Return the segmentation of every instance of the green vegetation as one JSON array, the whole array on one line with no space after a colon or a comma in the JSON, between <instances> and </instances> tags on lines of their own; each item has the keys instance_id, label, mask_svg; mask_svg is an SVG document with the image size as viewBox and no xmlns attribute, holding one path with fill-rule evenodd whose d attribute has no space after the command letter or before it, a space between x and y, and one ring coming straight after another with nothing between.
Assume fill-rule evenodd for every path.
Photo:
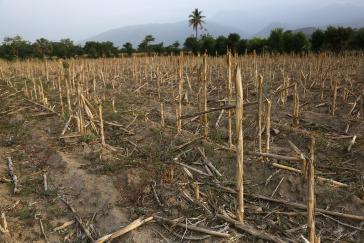
<instances>
[{"instance_id":1,"label":"green vegetation","mask_svg":"<svg viewBox=\"0 0 364 243\"><path fill-rule=\"evenodd\" d=\"M23 220L34 219L35 214L36 212L35 208L31 208L27 206L25 206L18 211L16 216L19 217L20 220Z\"/></svg>"},{"instance_id":2,"label":"green vegetation","mask_svg":"<svg viewBox=\"0 0 364 243\"><path fill-rule=\"evenodd\" d=\"M95 135L90 133L83 135L80 137L80 142L90 143L91 142L95 141L97 139Z\"/></svg>"},{"instance_id":3,"label":"green vegetation","mask_svg":"<svg viewBox=\"0 0 364 243\"><path fill-rule=\"evenodd\" d=\"M203 34L199 39L197 29L202 27L204 17L197 8L190 16L190 24L196 32L196 36L187 37L182 49L178 41L168 46L164 46L163 41L154 45L155 38L151 35L146 35L136 50L130 42L125 43L121 48L115 47L112 42L98 42L92 41L86 42L84 46L76 45L71 39L63 39L57 42L52 42L43 38L39 39L32 43L23 39L19 36L5 38L3 42L0 46L0 58L9 60L35 58L68 58L81 56L85 56L93 58L110 57L116 57L122 54L132 55L134 53L142 53L166 55L179 53L181 50L194 53L194 54L206 52L211 55L221 55L225 54L228 48L235 54L241 55L247 52L252 53L254 50L258 53L266 52L285 53L300 53L310 51L318 52L323 51L329 51L337 53L350 50L364 50L364 28L360 29L353 29L349 27L329 27L325 30L317 30L311 35L310 39L301 32L296 33L289 30L277 29L272 30L269 38L262 38L242 39L238 33L231 33L227 37L223 36L214 37L208 34Z\"/></svg>"}]
</instances>

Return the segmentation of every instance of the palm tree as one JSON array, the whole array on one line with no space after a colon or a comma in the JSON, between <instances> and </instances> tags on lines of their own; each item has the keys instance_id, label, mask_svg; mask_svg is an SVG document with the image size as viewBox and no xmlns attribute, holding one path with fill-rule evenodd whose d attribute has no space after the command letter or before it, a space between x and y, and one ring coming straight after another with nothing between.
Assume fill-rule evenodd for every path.
<instances>
[{"instance_id":1,"label":"palm tree","mask_svg":"<svg viewBox=\"0 0 364 243\"><path fill-rule=\"evenodd\" d=\"M189 26L192 26L196 33L196 40L198 37L198 28L200 27L202 30L202 26L205 22L202 20L206 17L202 15L202 11L200 11L196 8L189 16Z\"/></svg>"}]
</instances>

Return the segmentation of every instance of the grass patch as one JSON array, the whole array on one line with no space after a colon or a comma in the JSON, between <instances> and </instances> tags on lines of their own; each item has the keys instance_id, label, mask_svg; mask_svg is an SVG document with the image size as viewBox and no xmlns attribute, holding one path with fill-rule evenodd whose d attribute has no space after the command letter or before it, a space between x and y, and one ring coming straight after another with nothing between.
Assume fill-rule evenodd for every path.
<instances>
[{"instance_id":1,"label":"grass patch","mask_svg":"<svg viewBox=\"0 0 364 243\"><path fill-rule=\"evenodd\" d=\"M24 207L23 208L19 210L16 214L16 217L19 217L20 220L25 220L34 219L34 218L36 211L34 208Z\"/></svg>"},{"instance_id":2,"label":"grass patch","mask_svg":"<svg viewBox=\"0 0 364 243\"><path fill-rule=\"evenodd\" d=\"M58 193L58 190L57 189L53 189L51 190L49 189L46 191L43 190L39 192L39 195L43 197L52 198L53 198L57 197Z\"/></svg>"},{"instance_id":3,"label":"grass patch","mask_svg":"<svg viewBox=\"0 0 364 243\"><path fill-rule=\"evenodd\" d=\"M54 219L55 218L60 218L65 217L69 214L68 213L67 209L58 207L56 204L53 204L46 208L47 215L47 219L50 220Z\"/></svg>"},{"instance_id":4,"label":"grass patch","mask_svg":"<svg viewBox=\"0 0 364 243\"><path fill-rule=\"evenodd\" d=\"M89 134L82 135L79 140L81 142L90 143L96 140L98 138L93 134L89 133Z\"/></svg>"}]
</instances>

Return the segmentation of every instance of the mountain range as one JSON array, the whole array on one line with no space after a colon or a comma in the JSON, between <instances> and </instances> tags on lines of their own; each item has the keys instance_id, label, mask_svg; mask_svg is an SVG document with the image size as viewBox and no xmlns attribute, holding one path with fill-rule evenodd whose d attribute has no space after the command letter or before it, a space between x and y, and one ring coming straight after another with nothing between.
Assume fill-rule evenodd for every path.
<instances>
[{"instance_id":1,"label":"mountain range","mask_svg":"<svg viewBox=\"0 0 364 243\"><path fill-rule=\"evenodd\" d=\"M354 28L360 28L364 27L364 6L360 6L349 4L333 4L316 9L301 9L299 8L285 12L285 9L279 10L283 13L272 13L267 9L260 9L258 13L241 10L237 10L225 12L222 11L205 20L206 24L202 30L199 30L199 34L207 33L215 37L219 35L227 35L230 33L238 33L242 38L263 37L267 37L272 29L280 28L292 30L295 32L301 31L308 36L312 34L317 28L325 28L330 25L337 26L350 26ZM163 42L166 46L178 40L182 44L188 36L194 35L194 31L189 26L187 20L174 23L154 23L139 25L126 26L110 30L96 35L80 42L82 44L88 41L112 41L115 45L120 46L127 42L131 42L135 46L141 42L145 36L150 34L155 37L155 43Z\"/></svg>"},{"instance_id":2,"label":"mountain range","mask_svg":"<svg viewBox=\"0 0 364 243\"><path fill-rule=\"evenodd\" d=\"M131 42L135 46L143 40L145 36L151 34L155 39L155 43L163 42L166 46L167 45L171 44L178 40L182 45L186 37L195 35L195 33L189 25L187 20L174 23L156 23L139 25L127 26L114 29L104 32L88 39L85 41L111 41L116 45L120 46L127 42ZM227 35L230 33L238 33L243 36L247 35L239 29L234 27L221 25L207 20L203 28L198 30L198 34L208 33L216 38L219 35Z\"/></svg>"}]
</instances>

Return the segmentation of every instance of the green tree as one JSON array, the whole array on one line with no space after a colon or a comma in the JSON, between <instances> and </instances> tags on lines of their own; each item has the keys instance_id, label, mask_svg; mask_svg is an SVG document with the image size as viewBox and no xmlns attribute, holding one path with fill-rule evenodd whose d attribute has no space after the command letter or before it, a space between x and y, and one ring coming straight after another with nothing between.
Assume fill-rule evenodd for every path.
<instances>
[{"instance_id":1,"label":"green tree","mask_svg":"<svg viewBox=\"0 0 364 243\"><path fill-rule=\"evenodd\" d=\"M122 52L123 52L127 53L130 57L135 50L133 47L132 43L128 42L127 42L123 45Z\"/></svg>"},{"instance_id":2,"label":"green tree","mask_svg":"<svg viewBox=\"0 0 364 243\"><path fill-rule=\"evenodd\" d=\"M101 51L101 56L104 57L114 57L118 56L118 52L119 52L118 48L114 46L113 42L107 41L105 42L103 42L99 43Z\"/></svg>"},{"instance_id":3,"label":"green tree","mask_svg":"<svg viewBox=\"0 0 364 243\"><path fill-rule=\"evenodd\" d=\"M228 47L232 52L233 53L237 53L239 43L240 39L240 35L236 33L232 33L228 35L227 42Z\"/></svg>"},{"instance_id":4,"label":"green tree","mask_svg":"<svg viewBox=\"0 0 364 243\"><path fill-rule=\"evenodd\" d=\"M282 51L289 53L293 51L294 47L294 33L290 30L284 32L282 37L283 41L282 49L283 49Z\"/></svg>"},{"instance_id":5,"label":"green tree","mask_svg":"<svg viewBox=\"0 0 364 243\"><path fill-rule=\"evenodd\" d=\"M244 54L246 49L248 48L248 41L245 39L240 39L239 44L238 42L238 46L237 53L240 55Z\"/></svg>"},{"instance_id":6,"label":"green tree","mask_svg":"<svg viewBox=\"0 0 364 243\"><path fill-rule=\"evenodd\" d=\"M289 53L293 52L298 53L302 52L308 49L309 43L306 37L302 32L294 33L291 31L285 31L283 34L283 51Z\"/></svg>"},{"instance_id":7,"label":"green tree","mask_svg":"<svg viewBox=\"0 0 364 243\"><path fill-rule=\"evenodd\" d=\"M215 55L216 53L216 42L215 38L210 35L207 34L207 35L202 36L201 41L201 48L203 52L207 52L210 55Z\"/></svg>"},{"instance_id":8,"label":"green tree","mask_svg":"<svg viewBox=\"0 0 364 243\"><path fill-rule=\"evenodd\" d=\"M195 36L197 40L198 36L198 28L200 28L202 29L204 23L205 23L203 19L206 17L202 15L202 11L200 11L196 8L189 16L189 26L193 26L192 27L195 32Z\"/></svg>"},{"instance_id":9,"label":"green tree","mask_svg":"<svg viewBox=\"0 0 364 243\"><path fill-rule=\"evenodd\" d=\"M268 39L268 43L271 50L275 52L282 52L283 50L283 29L279 28L277 29L272 30Z\"/></svg>"},{"instance_id":10,"label":"green tree","mask_svg":"<svg viewBox=\"0 0 364 243\"><path fill-rule=\"evenodd\" d=\"M191 51L195 54L197 54L201 49L201 45L200 41L196 38L191 36L192 37L188 37L185 41L184 46L187 51Z\"/></svg>"},{"instance_id":11,"label":"green tree","mask_svg":"<svg viewBox=\"0 0 364 243\"><path fill-rule=\"evenodd\" d=\"M348 27L349 28L341 27L336 27L330 26L326 29L325 34L325 41L329 49L335 52L339 52L344 50L348 48L349 38L353 35L353 31L352 28Z\"/></svg>"},{"instance_id":12,"label":"green tree","mask_svg":"<svg viewBox=\"0 0 364 243\"><path fill-rule=\"evenodd\" d=\"M153 52L160 54L162 54L165 50L163 42L160 43L152 45L150 45L150 50Z\"/></svg>"},{"instance_id":13,"label":"green tree","mask_svg":"<svg viewBox=\"0 0 364 243\"><path fill-rule=\"evenodd\" d=\"M218 55L223 55L227 53L227 39L226 37L221 35L216 38L215 44L215 48Z\"/></svg>"},{"instance_id":14,"label":"green tree","mask_svg":"<svg viewBox=\"0 0 364 243\"><path fill-rule=\"evenodd\" d=\"M293 51L297 53L307 51L309 50L309 41L304 33L300 32L296 33L294 33L293 38L293 43L292 47Z\"/></svg>"},{"instance_id":15,"label":"green tree","mask_svg":"<svg viewBox=\"0 0 364 243\"><path fill-rule=\"evenodd\" d=\"M151 35L147 35L138 46L138 50L142 52L148 52L149 54L150 50L151 52L150 43L155 41L155 38Z\"/></svg>"},{"instance_id":16,"label":"green tree","mask_svg":"<svg viewBox=\"0 0 364 243\"><path fill-rule=\"evenodd\" d=\"M349 44L351 49L362 50L364 50L364 28L362 28L360 29L355 31L355 32L352 36Z\"/></svg>"},{"instance_id":17,"label":"green tree","mask_svg":"<svg viewBox=\"0 0 364 243\"><path fill-rule=\"evenodd\" d=\"M18 35L14 37L5 37L4 39L3 46L3 50L6 59L27 58L29 58L33 56L33 50L30 43L22 38L22 37Z\"/></svg>"},{"instance_id":18,"label":"green tree","mask_svg":"<svg viewBox=\"0 0 364 243\"><path fill-rule=\"evenodd\" d=\"M325 34L322 30L318 29L316 31L315 30L311 36L310 42L311 44L311 49L316 52L323 50L325 41Z\"/></svg>"},{"instance_id":19,"label":"green tree","mask_svg":"<svg viewBox=\"0 0 364 243\"><path fill-rule=\"evenodd\" d=\"M78 56L83 54L83 49L81 46L77 45L75 45L73 41L69 39L62 39L58 42L52 42L53 50L53 55L62 58L68 58Z\"/></svg>"},{"instance_id":20,"label":"green tree","mask_svg":"<svg viewBox=\"0 0 364 243\"><path fill-rule=\"evenodd\" d=\"M47 56L51 56L53 49L52 43L46 39L45 38L41 38L34 41L36 42L32 44L33 50L35 56L40 58L44 58Z\"/></svg>"},{"instance_id":21,"label":"green tree","mask_svg":"<svg viewBox=\"0 0 364 243\"><path fill-rule=\"evenodd\" d=\"M174 43L170 45L165 48L165 51L168 53L178 54L180 51L180 43L177 41L175 42Z\"/></svg>"},{"instance_id":22,"label":"green tree","mask_svg":"<svg viewBox=\"0 0 364 243\"><path fill-rule=\"evenodd\" d=\"M251 52L255 50L257 54L258 53L262 53L268 46L269 41L267 39L255 37L255 38L252 39L248 41L248 51Z\"/></svg>"},{"instance_id":23,"label":"green tree","mask_svg":"<svg viewBox=\"0 0 364 243\"><path fill-rule=\"evenodd\" d=\"M93 41L88 41L87 43L86 41L84 48L84 52L88 57L92 58L96 58L101 57L101 49L98 43Z\"/></svg>"}]
</instances>

